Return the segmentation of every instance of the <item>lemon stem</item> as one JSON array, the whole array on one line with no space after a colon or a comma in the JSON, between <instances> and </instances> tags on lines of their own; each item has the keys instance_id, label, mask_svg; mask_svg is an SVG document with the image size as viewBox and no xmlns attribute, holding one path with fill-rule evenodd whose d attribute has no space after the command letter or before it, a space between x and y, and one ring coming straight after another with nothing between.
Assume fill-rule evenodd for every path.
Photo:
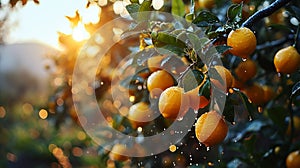
<instances>
[{"instance_id":1,"label":"lemon stem","mask_svg":"<svg viewBox=\"0 0 300 168\"><path fill-rule=\"evenodd\" d=\"M242 25L242 27L246 27L250 28L257 22L265 17L269 16L270 15L279 9L284 6L292 0L277 0L271 4L267 7L260 10L255 13L245 21Z\"/></svg>"},{"instance_id":2,"label":"lemon stem","mask_svg":"<svg viewBox=\"0 0 300 168\"><path fill-rule=\"evenodd\" d=\"M291 131L289 139L289 144L291 144L294 136L294 130L295 128L294 127L293 114L292 101L293 103L292 99L293 101L293 96L291 96L290 99L288 107L290 121Z\"/></svg>"}]
</instances>

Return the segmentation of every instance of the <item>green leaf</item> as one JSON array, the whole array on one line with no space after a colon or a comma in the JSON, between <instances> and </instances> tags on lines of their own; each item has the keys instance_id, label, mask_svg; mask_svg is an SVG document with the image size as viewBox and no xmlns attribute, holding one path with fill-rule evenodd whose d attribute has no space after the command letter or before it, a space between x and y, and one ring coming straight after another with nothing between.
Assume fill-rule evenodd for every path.
<instances>
[{"instance_id":1,"label":"green leaf","mask_svg":"<svg viewBox=\"0 0 300 168\"><path fill-rule=\"evenodd\" d=\"M234 4L236 5L231 5L228 10L227 13L228 20L231 22L233 22L240 23L238 22L242 21L242 9L243 5L241 4Z\"/></svg>"},{"instance_id":2,"label":"green leaf","mask_svg":"<svg viewBox=\"0 0 300 168\"><path fill-rule=\"evenodd\" d=\"M126 8L129 13L130 14L131 14L139 12L140 7L141 7L139 4L135 3L131 4L130 4L126 6Z\"/></svg>"},{"instance_id":3,"label":"green leaf","mask_svg":"<svg viewBox=\"0 0 300 168\"><path fill-rule=\"evenodd\" d=\"M185 13L185 6L182 0L172 0L172 7L171 12L173 15L177 15L183 17Z\"/></svg>"},{"instance_id":4,"label":"green leaf","mask_svg":"<svg viewBox=\"0 0 300 168\"><path fill-rule=\"evenodd\" d=\"M284 131L286 125L285 120L286 114L287 116L286 112L286 109L282 106L280 107L274 107L267 110L268 117L271 119L276 126L283 131Z\"/></svg>"},{"instance_id":5,"label":"green leaf","mask_svg":"<svg viewBox=\"0 0 300 168\"><path fill-rule=\"evenodd\" d=\"M198 94L199 96L203 96L209 100L210 100L211 92L211 84L209 80L205 80L207 81L200 87Z\"/></svg>"},{"instance_id":6,"label":"green leaf","mask_svg":"<svg viewBox=\"0 0 300 168\"><path fill-rule=\"evenodd\" d=\"M232 47L224 45L223 45L219 45L215 47L217 51L217 52L221 54L226 52L227 51Z\"/></svg>"},{"instance_id":7,"label":"green leaf","mask_svg":"<svg viewBox=\"0 0 300 168\"><path fill-rule=\"evenodd\" d=\"M200 27L206 27L210 25L213 25L220 22L220 21L217 16L216 16L210 12L206 11L201 11L198 15L192 22L193 23Z\"/></svg>"},{"instance_id":8,"label":"green leaf","mask_svg":"<svg viewBox=\"0 0 300 168\"><path fill-rule=\"evenodd\" d=\"M142 4L140 5L139 12L151 11L152 10L151 6L152 2L151 0L144 0Z\"/></svg>"},{"instance_id":9,"label":"green leaf","mask_svg":"<svg viewBox=\"0 0 300 168\"><path fill-rule=\"evenodd\" d=\"M148 19L150 15L150 14L151 13L147 12L152 10L151 4L152 6L152 1L150 0L144 0L142 4L140 6L139 10L137 14L137 18L139 19L136 19L140 22L141 21L146 21L150 19Z\"/></svg>"},{"instance_id":10,"label":"green leaf","mask_svg":"<svg viewBox=\"0 0 300 168\"><path fill-rule=\"evenodd\" d=\"M185 48L185 46L184 42L179 39L176 38L176 37L169 33L165 32L160 32L156 33L156 31L154 34L154 31L151 35L153 42L153 44L157 47L161 47L168 44L176 46L181 48Z\"/></svg>"},{"instance_id":11,"label":"green leaf","mask_svg":"<svg viewBox=\"0 0 300 168\"><path fill-rule=\"evenodd\" d=\"M243 93L239 91L235 91L234 93L236 94L241 98L243 106L247 109L248 112L250 117L253 119L257 117L257 114L255 113L257 110L256 111L253 105L253 104L250 103L247 96Z\"/></svg>"},{"instance_id":12,"label":"green leaf","mask_svg":"<svg viewBox=\"0 0 300 168\"><path fill-rule=\"evenodd\" d=\"M230 96L228 96L227 100L226 98L225 106L223 112L223 116L225 116L225 120L226 120L231 123L234 123L235 116L234 109L234 103L232 103L232 99L231 101Z\"/></svg>"},{"instance_id":13,"label":"green leaf","mask_svg":"<svg viewBox=\"0 0 300 168\"><path fill-rule=\"evenodd\" d=\"M183 80L183 87L185 92L189 91L195 88L201 84L204 79L204 75L201 71L197 70L190 70L184 75Z\"/></svg>"}]
</instances>

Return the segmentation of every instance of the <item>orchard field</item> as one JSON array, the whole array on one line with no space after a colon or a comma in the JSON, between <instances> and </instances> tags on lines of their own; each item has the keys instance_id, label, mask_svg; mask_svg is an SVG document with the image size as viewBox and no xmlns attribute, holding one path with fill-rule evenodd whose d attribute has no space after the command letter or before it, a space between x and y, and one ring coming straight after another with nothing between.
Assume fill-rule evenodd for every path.
<instances>
[{"instance_id":1,"label":"orchard field","mask_svg":"<svg viewBox=\"0 0 300 168\"><path fill-rule=\"evenodd\" d=\"M45 103L39 103L37 96L30 100L22 99L27 88L18 89L15 97L0 92L0 167L16 168L23 167L82 167L97 168L162 167L167 168L226 167L231 168L274 167L300 168L300 2L295 0L142 0L86 0L86 9L95 8L100 10L97 22L84 23L82 13L75 11L73 16L65 16L73 31L70 34L59 32L59 42L64 51L48 56L54 64L44 66L44 70L51 71L50 90ZM43 1L11 0L5 3L0 0L0 9L7 10L7 18L12 10L25 7L29 3L35 3L37 9ZM3 26L6 22L6 16L0 20L1 36L1 45L5 45L5 33L11 28ZM7 79L0 73L0 83Z\"/></svg>"}]
</instances>

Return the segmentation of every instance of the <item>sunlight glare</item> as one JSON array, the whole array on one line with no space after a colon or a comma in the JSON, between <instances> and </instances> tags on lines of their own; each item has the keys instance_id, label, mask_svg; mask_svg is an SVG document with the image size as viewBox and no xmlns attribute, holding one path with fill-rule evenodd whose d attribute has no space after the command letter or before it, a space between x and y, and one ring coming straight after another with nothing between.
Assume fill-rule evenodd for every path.
<instances>
[{"instance_id":1,"label":"sunlight glare","mask_svg":"<svg viewBox=\"0 0 300 168\"><path fill-rule=\"evenodd\" d=\"M116 1L113 5L113 9L116 15L117 14L121 14L124 10L124 6L122 1Z\"/></svg>"},{"instance_id":2,"label":"sunlight glare","mask_svg":"<svg viewBox=\"0 0 300 168\"><path fill-rule=\"evenodd\" d=\"M79 12L82 18L82 22L85 24L90 23L95 24L99 22L100 18L101 9L98 5L94 4L92 4L87 8L85 8L81 10L79 10Z\"/></svg>"},{"instance_id":3,"label":"sunlight glare","mask_svg":"<svg viewBox=\"0 0 300 168\"><path fill-rule=\"evenodd\" d=\"M164 3L164 0L153 0L152 3L154 9L157 10L158 10L163 7Z\"/></svg>"},{"instance_id":4,"label":"sunlight glare","mask_svg":"<svg viewBox=\"0 0 300 168\"><path fill-rule=\"evenodd\" d=\"M74 40L78 42L86 40L90 37L90 35L86 30L83 24L81 23L79 23L73 30L72 36Z\"/></svg>"},{"instance_id":5,"label":"sunlight glare","mask_svg":"<svg viewBox=\"0 0 300 168\"><path fill-rule=\"evenodd\" d=\"M108 3L108 1L106 0L98 0L98 5L101 6L106 6Z\"/></svg>"}]
</instances>

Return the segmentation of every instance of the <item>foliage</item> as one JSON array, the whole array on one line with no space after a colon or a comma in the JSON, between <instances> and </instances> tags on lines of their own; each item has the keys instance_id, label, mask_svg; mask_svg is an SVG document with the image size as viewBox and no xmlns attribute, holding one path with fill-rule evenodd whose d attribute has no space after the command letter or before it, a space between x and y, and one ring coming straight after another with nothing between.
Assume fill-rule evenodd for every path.
<instances>
[{"instance_id":1,"label":"foliage","mask_svg":"<svg viewBox=\"0 0 300 168\"><path fill-rule=\"evenodd\" d=\"M226 167L284 167L286 157L290 152L300 148L300 131L294 127L293 116L300 116L300 75L299 71L286 75L277 73L274 67L273 60L276 51L288 45L294 45L299 52L299 27L290 20L299 19L300 4L296 1L292 1L281 7L280 12L268 10L269 15L253 22L249 28L255 33L257 41L256 51L248 59L254 60L258 67L256 76L238 86L234 86L220 96L226 96L225 108L222 113L229 126L229 132L225 140L219 145L213 146L208 149L196 139L194 131L190 131L176 146L176 151L168 150L157 155L140 158L132 158L126 162L111 161L107 151L93 142L82 130L73 105L71 84L74 65L80 48L85 42L75 42L70 35L61 34L59 41L67 48L65 54L56 61L61 72L57 78L62 79L62 84L57 87L55 93L50 96L48 105L44 107L37 107L28 104L12 107L0 105L0 134L5 136L0 141L0 154L4 159L0 161L0 167L17 167L21 166L39 167L60 165L67 167L71 164L77 167L106 167L111 166L120 167L124 166L137 167L197 167L203 166ZM187 91L202 83L198 94L204 96L208 99L212 99L212 88L218 87L210 80L218 74L212 70L212 74L208 72L209 66L205 65L205 59L213 59L213 53L217 52L223 64L232 74L236 79L235 68L244 60L230 53L230 46L226 46L226 40L230 31L242 27L245 22L249 22L248 17L256 15L260 8L267 7L267 3L274 2L270 0L263 1L253 0L246 4L234 4L230 1L215 0L215 6L211 9L204 9L199 7L197 1L188 2L177 0L165 1L164 7L159 10L177 15L186 19L188 23L192 23L201 29L204 33L190 31L185 27L178 28L171 24L153 23L153 29L125 42L121 42L109 50L110 61L101 68L105 71L96 75L96 79L99 84L94 89L99 103L110 102L110 106L102 107L107 111L113 111L113 100L107 94L111 86L112 78L111 71L116 69L121 59L130 54L134 59L123 69L135 71L132 76L122 76L121 86L127 89L134 98L132 104L144 101L158 101L148 99L149 94L147 90L139 87L147 84L147 77L150 73L145 61L150 57L158 55L169 55L161 61L160 67L167 69L181 66L184 68L175 70L176 83ZM269 86L273 89L274 95L262 104L254 104L246 90L255 84ZM117 113L113 112L110 119L114 128L121 130L128 134L136 135L137 131L130 124L127 118ZM143 20L144 15L132 15L137 12L154 11L150 0L146 0L142 3L133 0L126 8L131 15L139 21ZM152 126L159 123L154 132L161 132L170 125L170 121L166 120L161 115L144 128L142 134L151 136ZM114 18L107 18L94 25L86 25L92 32ZM102 8L102 17L112 16L111 2ZM46 109L49 115L44 121L38 117L41 108ZM76 12L75 18L68 17L69 21L76 27L80 13ZM131 31L138 30L145 22L138 22L132 26ZM208 111L208 107L198 109L197 117ZM183 35L188 35L186 43L181 41ZM11 1L10 3L13 8L18 1ZM189 82L193 76L197 79L193 82ZM290 122L292 131L287 132ZM55 152L63 150L61 156ZM158 50L151 50L154 46ZM194 50L201 47L201 51ZM181 61L180 65L173 65ZM4 112L6 117L1 117ZM28 1L22 1L23 5ZM158 108L152 107L154 111ZM90 1L87 3L97 3ZM212 45L216 50L212 50Z\"/></svg>"}]
</instances>

